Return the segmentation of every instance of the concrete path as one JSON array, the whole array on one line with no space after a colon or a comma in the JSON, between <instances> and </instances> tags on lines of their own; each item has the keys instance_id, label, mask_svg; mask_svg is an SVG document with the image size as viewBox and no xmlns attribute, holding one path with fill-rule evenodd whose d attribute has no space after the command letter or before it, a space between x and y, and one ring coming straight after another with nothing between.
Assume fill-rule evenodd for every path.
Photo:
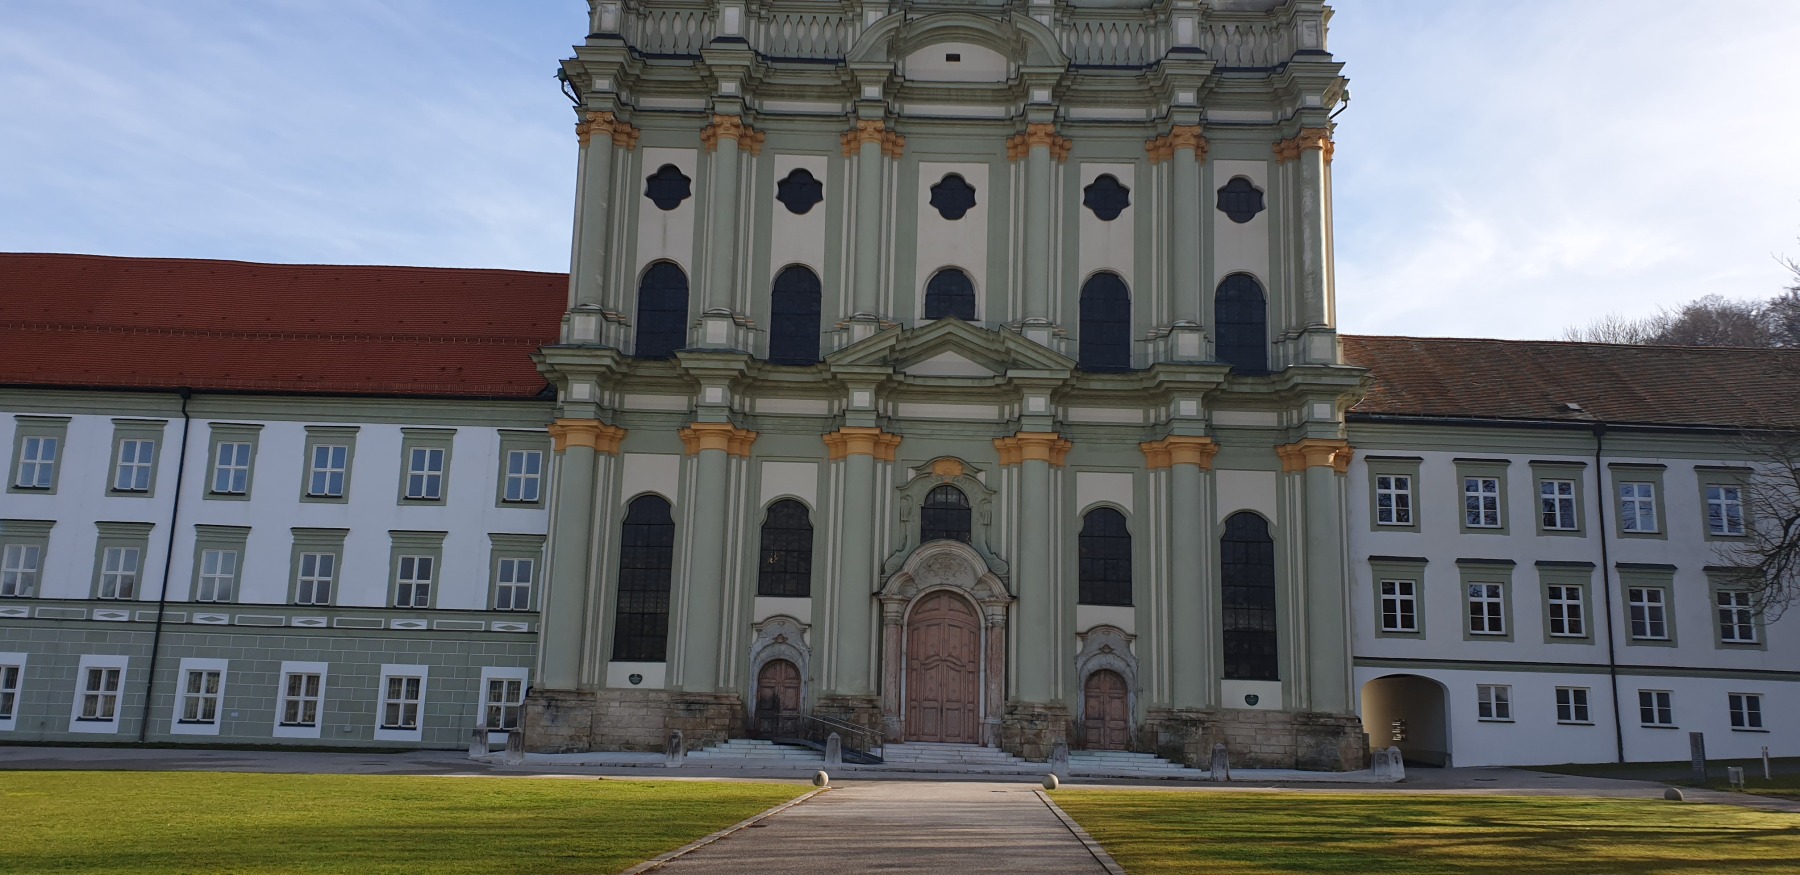
<instances>
[{"instance_id":1,"label":"concrete path","mask_svg":"<svg viewBox=\"0 0 1800 875\"><path fill-rule=\"evenodd\" d=\"M751 871L772 875L858 872L881 873L1102 873L1107 871L1027 784L885 782L860 782L835 788L655 869L657 875L731 875Z\"/></svg>"}]
</instances>

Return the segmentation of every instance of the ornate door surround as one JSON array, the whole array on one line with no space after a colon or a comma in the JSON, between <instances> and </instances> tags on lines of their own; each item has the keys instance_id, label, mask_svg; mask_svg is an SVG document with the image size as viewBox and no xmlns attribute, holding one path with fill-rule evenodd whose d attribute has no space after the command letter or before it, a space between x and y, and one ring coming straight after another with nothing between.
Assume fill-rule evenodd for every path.
<instances>
[{"instance_id":1,"label":"ornate door surround","mask_svg":"<svg viewBox=\"0 0 1800 875\"><path fill-rule=\"evenodd\" d=\"M877 596L882 606L883 628L881 647L881 697L886 737L894 742L904 740L905 635L908 616L922 595L949 590L975 603L982 622L980 641L981 685L980 689L981 745L996 746L1005 692L1008 608L1015 601L1002 580L989 569L980 552L958 541L934 541L917 548L885 583Z\"/></svg>"}]
</instances>

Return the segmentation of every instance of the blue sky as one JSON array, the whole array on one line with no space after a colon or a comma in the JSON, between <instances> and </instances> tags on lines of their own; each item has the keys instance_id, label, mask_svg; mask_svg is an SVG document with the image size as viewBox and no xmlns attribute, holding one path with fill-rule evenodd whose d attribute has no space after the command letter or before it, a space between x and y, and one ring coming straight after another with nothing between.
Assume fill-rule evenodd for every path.
<instances>
[{"instance_id":1,"label":"blue sky","mask_svg":"<svg viewBox=\"0 0 1800 875\"><path fill-rule=\"evenodd\" d=\"M255 260L567 269L576 146L568 106L551 75L586 27L582 0L0 0L0 249ZM1708 293L1758 298L1779 292L1785 276L1774 255L1800 255L1800 94L1800 21L1789 0L1736 0L1701 6L1686 0L1338 0L1330 47L1348 66L1354 100L1340 120L1335 176L1340 327L1346 332L1543 338L1609 313L1640 315Z\"/></svg>"}]
</instances>

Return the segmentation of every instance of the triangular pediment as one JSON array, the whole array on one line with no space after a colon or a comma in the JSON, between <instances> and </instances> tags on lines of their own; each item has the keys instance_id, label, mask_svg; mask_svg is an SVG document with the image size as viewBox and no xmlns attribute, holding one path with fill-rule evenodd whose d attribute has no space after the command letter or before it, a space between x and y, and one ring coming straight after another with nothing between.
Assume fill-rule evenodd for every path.
<instances>
[{"instance_id":1,"label":"triangular pediment","mask_svg":"<svg viewBox=\"0 0 1800 875\"><path fill-rule=\"evenodd\" d=\"M1024 371L1035 375L1062 377L1073 371L1077 362L1009 331L984 329L951 317L911 329L891 328L827 356L827 363L833 367L879 367L912 376L990 379Z\"/></svg>"}]
</instances>

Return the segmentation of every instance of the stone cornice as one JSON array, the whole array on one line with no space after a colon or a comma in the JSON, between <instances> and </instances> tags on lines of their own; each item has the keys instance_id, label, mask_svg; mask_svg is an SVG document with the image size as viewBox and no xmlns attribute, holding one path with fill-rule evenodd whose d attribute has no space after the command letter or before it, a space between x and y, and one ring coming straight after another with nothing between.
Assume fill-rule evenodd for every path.
<instances>
[{"instance_id":1,"label":"stone cornice","mask_svg":"<svg viewBox=\"0 0 1800 875\"><path fill-rule=\"evenodd\" d=\"M1331 467L1339 474L1347 473L1355 451L1346 440L1309 438L1294 443L1275 447L1277 456L1281 459L1284 473L1300 472L1313 467Z\"/></svg>"},{"instance_id":2,"label":"stone cornice","mask_svg":"<svg viewBox=\"0 0 1800 875\"><path fill-rule=\"evenodd\" d=\"M1072 141L1057 132L1055 125L1047 123L1033 123L1028 125L1026 131L1009 138L1006 143L1008 159L1016 161L1027 156L1032 148L1045 147L1050 148L1052 157L1059 162L1065 161L1072 148Z\"/></svg>"},{"instance_id":3,"label":"stone cornice","mask_svg":"<svg viewBox=\"0 0 1800 875\"><path fill-rule=\"evenodd\" d=\"M1166 469L1176 465L1193 465L1204 471L1212 471L1213 461L1219 450L1219 445L1209 437L1201 436L1171 435L1160 440L1140 443L1140 448L1146 458L1147 467L1151 470Z\"/></svg>"},{"instance_id":4,"label":"stone cornice","mask_svg":"<svg viewBox=\"0 0 1800 875\"><path fill-rule=\"evenodd\" d=\"M585 120L577 124L576 129L579 142L582 147L588 146L593 135L597 134L606 137L610 137L615 146L629 150L635 148L640 132L636 127L619 119L610 111L585 113Z\"/></svg>"},{"instance_id":5,"label":"stone cornice","mask_svg":"<svg viewBox=\"0 0 1800 875\"><path fill-rule=\"evenodd\" d=\"M832 461L841 460L852 455L870 455L881 461L891 462L896 460L896 450L902 440L902 436L885 432L880 428L847 426L821 436L828 450L828 458Z\"/></svg>"},{"instance_id":6,"label":"stone cornice","mask_svg":"<svg viewBox=\"0 0 1800 875\"><path fill-rule=\"evenodd\" d=\"M1327 128L1306 128L1301 130L1296 137L1283 140L1274 145L1274 150L1279 164L1298 159L1304 151L1313 150L1322 152L1325 163L1331 164L1336 147Z\"/></svg>"},{"instance_id":7,"label":"stone cornice","mask_svg":"<svg viewBox=\"0 0 1800 875\"><path fill-rule=\"evenodd\" d=\"M609 454L618 454L627 430L621 427L610 425L592 419L557 419L546 428L553 441L553 448L556 453L562 453L571 447L582 447Z\"/></svg>"},{"instance_id":8,"label":"stone cornice","mask_svg":"<svg viewBox=\"0 0 1800 875\"><path fill-rule=\"evenodd\" d=\"M697 422L677 431L688 456L709 450L725 451L730 456L748 458L758 433L754 431L741 429L730 423Z\"/></svg>"},{"instance_id":9,"label":"stone cornice","mask_svg":"<svg viewBox=\"0 0 1800 875\"><path fill-rule=\"evenodd\" d=\"M715 152L719 141L725 139L733 140L739 148L753 156L759 155L765 138L764 133L744 124L742 117L718 114L713 116L712 122L702 129L700 136L706 151Z\"/></svg>"},{"instance_id":10,"label":"stone cornice","mask_svg":"<svg viewBox=\"0 0 1800 875\"><path fill-rule=\"evenodd\" d=\"M1044 461L1054 467L1062 467L1073 443L1054 432L1017 432L1013 436L994 439L994 443L999 452L1001 465L1005 467L1029 461Z\"/></svg>"},{"instance_id":11,"label":"stone cornice","mask_svg":"<svg viewBox=\"0 0 1800 875\"><path fill-rule=\"evenodd\" d=\"M1152 164L1173 159L1177 151L1192 150L1196 161L1203 162L1208 158L1209 142L1203 135L1203 127L1196 125L1178 125L1171 127L1169 133L1145 141L1146 151Z\"/></svg>"},{"instance_id":12,"label":"stone cornice","mask_svg":"<svg viewBox=\"0 0 1800 875\"><path fill-rule=\"evenodd\" d=\"M887 130L884 122L880 120L864 119L857 121L855 128L842 134L840 139L844 157L855 156L863 143L872 142L880 144L883 154L890 159L898 159L903 156L905 145L905 137L893 131Z\"/></svg>"}]
</instances>

